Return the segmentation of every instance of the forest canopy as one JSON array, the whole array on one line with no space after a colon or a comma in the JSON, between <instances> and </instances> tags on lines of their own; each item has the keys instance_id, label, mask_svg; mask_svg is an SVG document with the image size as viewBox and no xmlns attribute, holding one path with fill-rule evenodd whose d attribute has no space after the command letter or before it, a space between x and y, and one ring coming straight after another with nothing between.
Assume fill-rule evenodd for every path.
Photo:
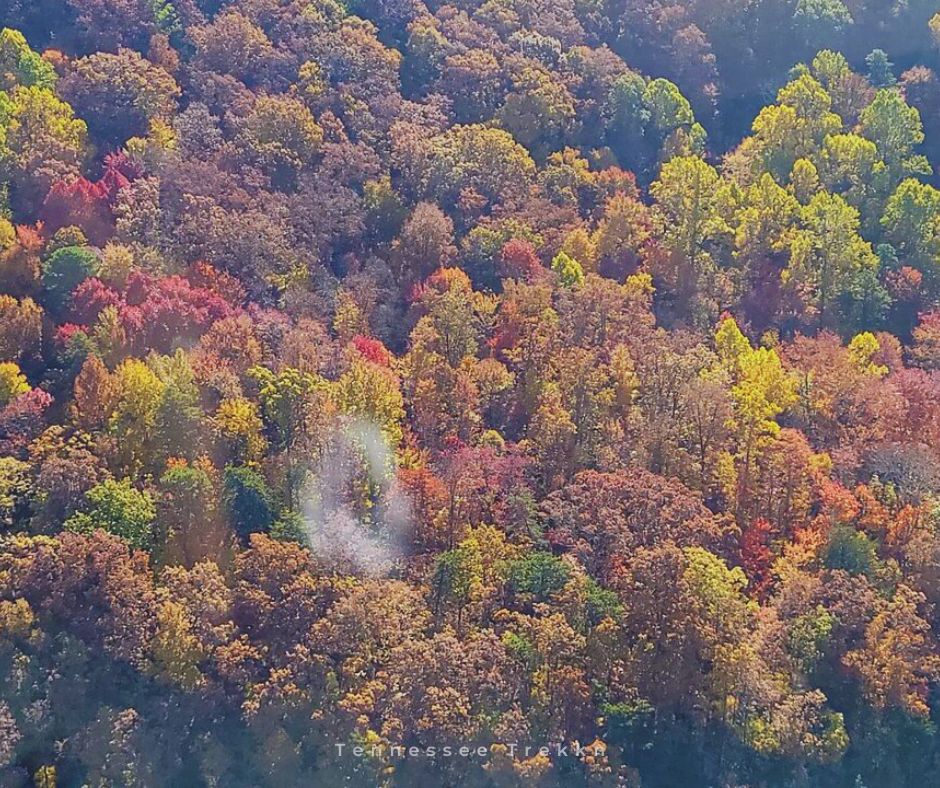
<instances>
[{"instance_id":1,"label":"forest canopy","mask_svg":"<svg viewBox=\"0 0 940 788\"><path fill-rule=\"evenodd\" d=\"M0 1L0 786L98 786L922 786L940 771L940 6L925 0L6 0Z\"/></svg>"}]
</instances>

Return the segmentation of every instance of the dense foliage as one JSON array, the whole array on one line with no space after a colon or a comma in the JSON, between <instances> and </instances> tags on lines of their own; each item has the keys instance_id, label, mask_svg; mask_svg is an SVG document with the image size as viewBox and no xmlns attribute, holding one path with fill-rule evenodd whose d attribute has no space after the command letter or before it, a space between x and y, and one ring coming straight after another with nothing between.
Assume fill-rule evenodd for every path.
<instances>
[{"instance_id":1,"label":"dense foliage","mask_svg":"<svg viewBox=\"0 0 940 788\"><path fill-rule=\"evenodd\" d=\"M940 8L929 0L484 0L32 0L0 3L0 782L3 786L578 785L621 786L921 786L940 772L940 197ZM487 755L444 757L442 748L467 746Z\"/></svg>"}]
</instances>

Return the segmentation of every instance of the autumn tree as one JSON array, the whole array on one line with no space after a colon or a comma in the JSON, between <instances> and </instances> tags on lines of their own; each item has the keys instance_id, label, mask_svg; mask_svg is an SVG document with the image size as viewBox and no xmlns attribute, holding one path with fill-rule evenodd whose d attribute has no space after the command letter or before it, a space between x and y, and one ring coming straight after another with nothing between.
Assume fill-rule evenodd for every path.
<instances>
[{"instance_id":1,"label":"autumn tree","mask_svg":"<svg viewBox=\"0 0 940 788\"><path fill-rule=\"evenodd\" d=\"M154 120L166 122L173 114L181 91L174 78L162 68L151 63L135 51L121 48L114 54L100 52L75 61L61 84L62 96L72 104L84 107L90 131L96 139L113 143L122 144L132 136L145 136Z\"/></svg>"},{"instance_id":2,"label":"autumn tree","mask_svg":"<svg viewBox=\"0 0 940 788\"><path fill-rule=\"evenodd\" d=\"M75 118L72 107L58 99L47 87L17 85L9 92L0 94L0 176L15 188L14 198L22 207L36 206L53 182L78 176L88 153L87 128L85 121Z\"/></svg>"}]
</instances>

